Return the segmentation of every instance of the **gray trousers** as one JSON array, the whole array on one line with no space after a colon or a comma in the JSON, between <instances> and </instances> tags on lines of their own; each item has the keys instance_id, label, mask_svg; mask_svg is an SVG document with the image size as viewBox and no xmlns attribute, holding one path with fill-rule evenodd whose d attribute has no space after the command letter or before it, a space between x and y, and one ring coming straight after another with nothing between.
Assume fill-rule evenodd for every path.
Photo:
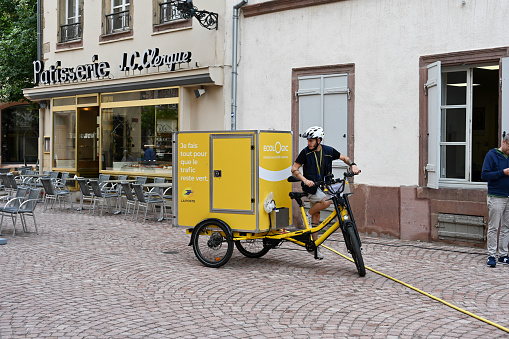
<instances>
[{"instance_id":1,"label":"gray trousers","mask_svg":"<svg viewBox=\"0 0 509 339\"><path fill-rule=\"evenodd\" d=\"M509 198L488 196L487 199L487 204L489 211L489 219L487 235L487 240L488 256L495 256L497 252L497 237L500 223L501 224L500 233L500 237L498 243L498 250L499 256L508 256L509 232Z\"/></svg>"}]
</instances>

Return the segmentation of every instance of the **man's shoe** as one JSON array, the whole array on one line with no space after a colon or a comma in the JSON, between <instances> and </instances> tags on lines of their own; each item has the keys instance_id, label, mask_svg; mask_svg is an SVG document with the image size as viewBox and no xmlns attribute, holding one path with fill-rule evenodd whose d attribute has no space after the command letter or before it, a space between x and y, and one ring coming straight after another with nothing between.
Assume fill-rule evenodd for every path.
<instances>
[{"instance_id":1,"label":"man's shoe","mask_svg":"<svg viewBox=\"0 0 509 339\"><path fill-rule=\"evenodd\" d=\"M488 257L487 266L494 268L495 266L496 268L496 260L494 256L490 256Z\"/></svg>"},{"instance_id":2,"label":"man's shoe","mask_svg":"<svg viewBox=\"0 0 509 339\"><path fill-rule=\"evenodd\" d=\"M312 224L312 217L309 213L309 212L306 211L306 216L308 223L309 227L313 227Z\"/></svg>"},{"instance_id":3,"label":"man's shoe","mask_svg":"<svg viewBox=\"0 0 509 339\"><path fill-rule=\"evenodd\" d=\"M316 255L315 259L320 260L322 260L324 257L322 253L320 248L318 247L316 250Z\"/></svg>"},{"instance_id":4,"label":"man's shoe","mask_svg":"<svg viewBox=\"0 0 509 339\"><path fill-rule=\"evenodd\" d=\"M502 263L503 264L509 265L509 256L503 256L498 258L498 262Z\"/></svg>"}]
</instances>

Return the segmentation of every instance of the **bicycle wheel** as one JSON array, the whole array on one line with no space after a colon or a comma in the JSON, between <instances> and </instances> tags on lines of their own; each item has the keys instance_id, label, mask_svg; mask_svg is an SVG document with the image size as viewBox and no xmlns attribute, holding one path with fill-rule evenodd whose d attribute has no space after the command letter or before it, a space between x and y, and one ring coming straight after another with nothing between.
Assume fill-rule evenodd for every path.
<instances>
[{"instance_id":1,"label":"bicycle wheel","mask_svg":"<svg viewBox=\"0 0 509 339\"><path fill-rule=\"evenodd\" d=\"M354 225L350 223L346 225L346 234L349 238L350 248L349 250L356 265L357 270L359 275L363 278L366 274L366 272L362 255L358 239L355 232Z\"/></svg>"},{"instance_id":2,"label":"bicycle wheel","mask_svg":"<svg viewBox=\"0 0 509 339\"><path fill-rule=\"evenodd\" d=\"M248 239L246 240L241 240L235 241L235 245L239 251L245 256L249 258L259 258L265 255L270 249L270 247L266 246L263 239Z\"/></svg>"},{"instance_id":3,"label":"bicycle wheel","mask_svg":"<svg viewBox=\"0 0 509 339\"><path fill-rule=\"evenodd\" d=\"M225 225L216 221L209 221L197 226L193 240L193 249L196 256L202 264L208 267L216 268L222 266L231 258L233 251L233 240L231 239L229 231Z\"/></svg>"}]
</instances>

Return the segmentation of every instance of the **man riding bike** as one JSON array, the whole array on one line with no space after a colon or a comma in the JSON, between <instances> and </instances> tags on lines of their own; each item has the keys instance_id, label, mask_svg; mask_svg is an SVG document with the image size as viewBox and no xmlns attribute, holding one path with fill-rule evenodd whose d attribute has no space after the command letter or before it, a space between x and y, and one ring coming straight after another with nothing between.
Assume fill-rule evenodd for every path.
<instances>
[{"instance_id":1,"label":"man riding bike","mask_svg":"<svg viewBox=\"0 0 509 339\"><path fill-rule=\"evenodd\" d=\"M307 129L301 136L307 139L308 146L300 152L291 169L292 175L300 179L303 191L307 193L310 204L310 209L306 214L309 223L312 228L320 224L320 211L329 207L331 203L327 196L314 182L323 180L324 176L332 173L332 161L338 159L342 160L346 164L351 167L351 171L357 175L360 171L355 163L332 147L328 146L322 144L324 133L322 128L318 126L314 126ZM323 259L323 255L318 247L316 259ZM314 241L318 238L318 234L313 232L312 237ZM303 166L303 174L298 170Z\"/></svg>"}]
</instances>

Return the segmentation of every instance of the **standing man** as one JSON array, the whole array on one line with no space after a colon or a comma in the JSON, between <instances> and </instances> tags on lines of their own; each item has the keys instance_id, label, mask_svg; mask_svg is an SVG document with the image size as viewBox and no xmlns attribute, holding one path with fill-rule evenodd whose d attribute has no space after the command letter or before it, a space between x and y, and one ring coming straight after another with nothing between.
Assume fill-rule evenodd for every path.
<instances>
[{"instance_id":1,"label":"standing man","mask_svg":"<svg viewBox=\"0 0 509 339\"><path fill-rule=\"evenodd\" d=\"M151 161L155 161L156 159L154 150L152 149L153 145L145 145L146 148L144 153L143 160L150 163Z\"/></svg>"},{"instance_id":2,"label":"standing man","mask_svg":"<svg viewBox=\"0 0 509 339\"><path fill-rule=\"evenodd\" d=\"M302 181L301 185L304 192L308 193L308 198L310 202L310 209L306 214L310 227L315 227L319 225L320 219L320 211L329 207L332 202L327 200L327 196L319 187L315 185L315 182L323 179L325 175L332 173L332 160L340 159L346 164L351 167L353 173L358 174L360 171L355 163L350 160L347 156L341 154L334 148L322 144L324 133L322 127L314 126L307 129L302 137L307 139L308 146L301 151L294 163L291 169L293 175ZM316 253L316 259L323 259L323 255L318 247ZM318 237L318 233L312 233L312 238L315 242ZM301 166L304 166L302 174L299 170Z\"/></svg>"},{"instance_id":3,"label":"standing man","mask_svg":"<svg viewBox=\"0 0 509 339\"><path fill-rule=\"evenodd\" d=\"M508 250L509 238L509 133L503 137L502 145L498 148L491 149L487 154L484 161L481 176L482 180L488 182L488 189L487 204L489 211L489 219L487 235L487 241L488 257L487 266L492 267L496 267L496 260L497 248L499 256L498 261L504 264L509 264ZM497 236L500 223L501 223L500 235L497 247Z\"/></svg>"}]
</instances>

